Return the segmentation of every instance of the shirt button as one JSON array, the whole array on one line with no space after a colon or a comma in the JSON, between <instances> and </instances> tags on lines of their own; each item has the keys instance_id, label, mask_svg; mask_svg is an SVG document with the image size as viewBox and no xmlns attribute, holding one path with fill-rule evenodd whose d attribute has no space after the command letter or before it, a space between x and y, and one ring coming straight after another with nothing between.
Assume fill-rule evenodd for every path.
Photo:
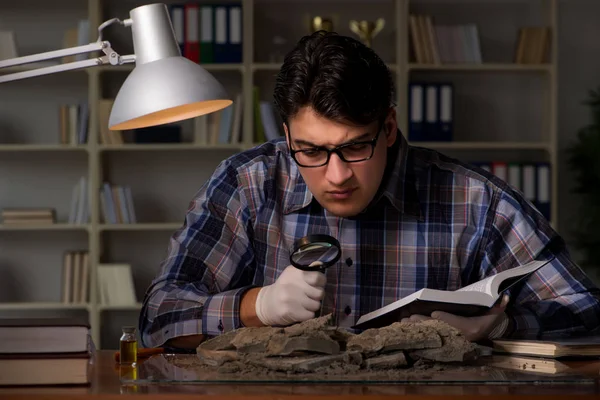
<instances>
[{"instance_id":1,"label":"shirt button","mask_svg":"<svg viewBox=\"0 0 600 400\"><path fill-rule=\"evenodd\" d=\"M351 306L346 306L345 310L345 314L348 315L350 315L352 311L353 310L349 307Z\"/></svg>"},{"instance_id":2,"label":"shirt button","mask_svg":"<svg viewBox=\"0 0 600 400\"><path fill-rule=\"evenodd\" d=\"M353 260L351 258L347 258L345 261L347 266L352 266L353 264Z\"/></svg>"},{"instance_id":3,"label":"shirt button","mask_svg":"<svg viewBox=\"0 0 600 400\"><path fill-rule=\"evenodd\" d=\"M220 330L218 331L223 331L224 329L223 325L221 320L219 320L219 324L217 328Z\"/></svg>"}]
</instances>

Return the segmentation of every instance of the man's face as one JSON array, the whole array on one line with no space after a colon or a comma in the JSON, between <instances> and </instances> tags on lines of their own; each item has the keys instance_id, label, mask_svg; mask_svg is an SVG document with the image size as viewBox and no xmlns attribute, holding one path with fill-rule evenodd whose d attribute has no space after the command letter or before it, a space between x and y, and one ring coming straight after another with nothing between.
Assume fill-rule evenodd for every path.
<instances>
[{"instance_id":1,"label":"man's face","mask_svg":"<svg viewBox=\"0 0 600 400\"><path fill-rule=\"evenodd\" d=\"M294 118L289 121L289 129L284 123L284 128L290 149L297 150L323 148L331 149L344 144L361 141L368 141L376 137L381 127L372 158L367 160L349 163L345 162L335 153L331 153L328 164L317 167L306 167L297 165L310 191L321 205L333 214L342 217L354 216L361 212L373 199L381 183L387 160L387 147L392 146L395 141L397 125L395 117L395 110L391 110L382 126L379 121L366 126L360 126L348 125L326 119L318 115L309 107L304 107Z\"/></svg>"}]
</instances>

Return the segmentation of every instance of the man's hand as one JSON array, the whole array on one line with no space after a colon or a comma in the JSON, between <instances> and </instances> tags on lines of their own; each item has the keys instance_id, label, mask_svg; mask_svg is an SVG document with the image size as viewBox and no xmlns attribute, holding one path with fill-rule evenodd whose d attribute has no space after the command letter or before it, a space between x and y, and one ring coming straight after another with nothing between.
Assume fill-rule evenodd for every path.
<instances>
[{"instance_id":1,"label":"man's hand","mask_svg":"<svg viewBox=\"0 0 600 400\"><path fill-rule=\"evenodd\" d=\"M325 274L318 271L303 271L292 266L288 266L274 283L260 289L257 296L255 309L257 316L264 325L271 326L284 326L314 318L316 311L320 310L326 282Z\"/></svg>"},{"instance_id":2,"label":"man's hand","mask_svg":"<svg viewBox=\"0 0 600 400\"><path fill-rule=\"evenodd\" d=\"M439 311L432 312L431 317L419 315L413 315L409 318L402 319L404 320L416 321L430 319L437 319L445 322L461 331L466 339L473 342L489 338L491 332L507 318L504 311L509 301L508 295L504 295L500 303L496 305L485 315L474 317L464 317Z\"/></svg>"}]
</instances>

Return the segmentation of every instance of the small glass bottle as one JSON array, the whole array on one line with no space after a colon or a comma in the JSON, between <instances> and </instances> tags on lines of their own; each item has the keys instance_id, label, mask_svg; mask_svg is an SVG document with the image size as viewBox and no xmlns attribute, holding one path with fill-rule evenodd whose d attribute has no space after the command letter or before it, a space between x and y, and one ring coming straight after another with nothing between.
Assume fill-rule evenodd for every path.
<instances>
[{"instance_id":1,"label":"small glass bottle","mask_svg":"<svg viewBox=\"0 0 600 400\"><path fill-rule=\"evenodd\" d=\"M133 364L137 362L137 345L136 328L131 326L127 326L122 328L122 335L120 339L120 364Z\"/></svg>"}]
</instances>

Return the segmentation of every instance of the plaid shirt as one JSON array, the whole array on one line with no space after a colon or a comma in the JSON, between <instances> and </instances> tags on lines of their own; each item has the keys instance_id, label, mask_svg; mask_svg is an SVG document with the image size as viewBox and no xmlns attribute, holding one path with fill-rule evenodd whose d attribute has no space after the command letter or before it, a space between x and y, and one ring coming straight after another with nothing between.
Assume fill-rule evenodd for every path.
<instances>
[{"instance_id":1,"label":"plaid shirt","mask_svg":"<svg viewBox=\"0 0 600 400\"><path fill-rule=\"evenodd\" d=\"M458 162L432 150L410 146L399 132L397 143L389 149L389 161L380 190L369 207L354 218L342 218L332 215L314 200L290 155L285 140L267 143L233 156L220 164L211 178L200 190L191 203L182 226L171 238L167 256L145 297L139 323L144 346L160 346L173 337L194 334L217 335L240 326L240 298L249 288L272 284L290 263L289 256L294 240L311 233L329 234L338 239L342 247L342 256L337 264L328 269L322 314L333 313L339 326L350 327L363 315L425 287L446 290L454 290L504 270L552 255L557 258L531 276L512 297L507 313L515 327L504 336L526 338L547 337L588 332L600 326L600 293L570 258L564 243L543 217L521 194L494 176L478 168Z\"/></svg>"}]
</instances>

